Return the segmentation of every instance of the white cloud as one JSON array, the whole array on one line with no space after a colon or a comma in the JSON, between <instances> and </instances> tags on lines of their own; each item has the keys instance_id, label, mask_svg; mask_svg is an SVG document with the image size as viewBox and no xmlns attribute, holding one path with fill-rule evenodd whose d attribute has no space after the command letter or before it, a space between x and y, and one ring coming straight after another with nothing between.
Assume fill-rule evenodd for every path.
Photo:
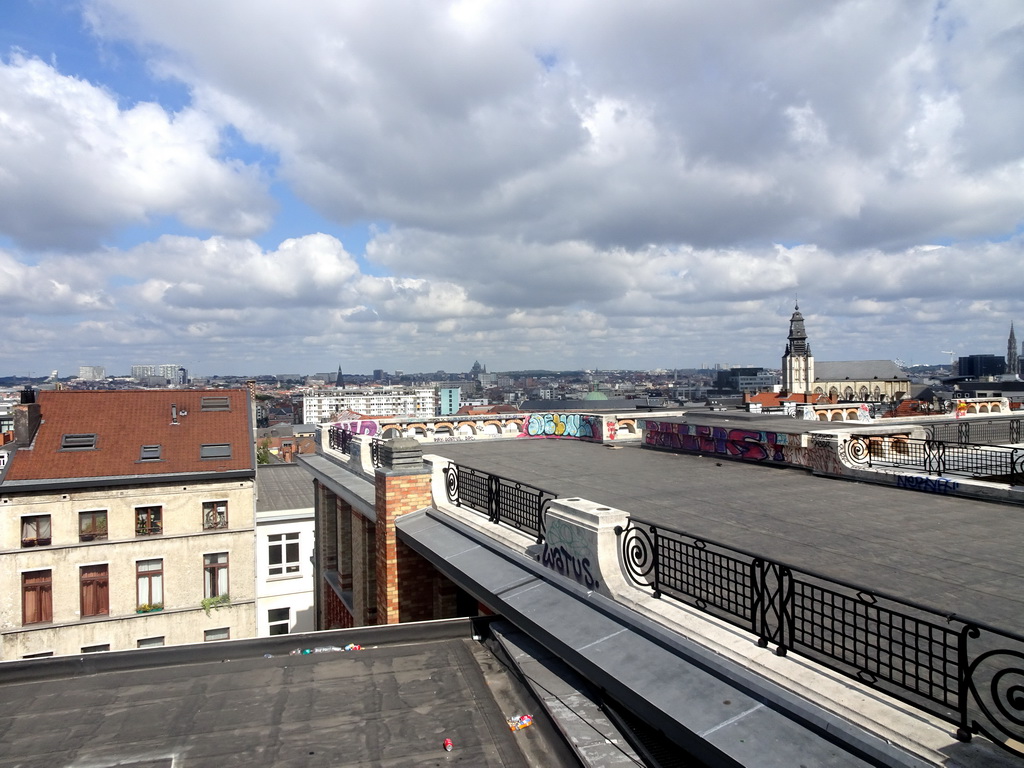
<instances>
[{"instance_id":1,"label":"white cloud","mask_svg":"<svg viewBox=\"0 0 1024 768\"><path fill-rule=\"evenodd\" d=\"M805 304L814 348L822 359L913 355L907 349L949 349L955 336L1001 354L1009 321L1024 316L1018 289L1024 207L1024 8L1011 0L783 2L619 4L584 1L308 2L287 6L267 0L158 3L88 0L85 13L96 41L139 56L139 68L180 85L192 101L175 111L154 101L125 105L113 89L16 53L0 69L0 233L24 250L0 253L0 311L21 334L20 315L65 314L56 336L87 350L104 337L123 350L134 344L262 363L281 348L412 369L452 366L452 358L489 358L491 367L610 365L629 358L649 367L729 359L775 363L795 295ZM323 235L286 221L279 244L252 241L271 224L269 193L286 186L327 220ZM177 218L175 232L126 249L94 250L106 236L161 217ZM331 224L382 223L363 253L331 236ZM76 259L40 248L86 250ZM200 230L202 237L180 237L182 227ZM235 134L248 143L233 158Z\"/></svg>"},{"instance_id":2,"label":"white cloud","mask_svg":"<svg viewBox=\"0 0 1024 768\"><path fill-rule=\"evenodd\" d=\"M234 234L253 234L268 225L269 204L258 169L218 159L218 132L211 119L191 109L171 115L158 105L146 102L122 109L114 95L90 83L63 75L47 63L15 53L6 62L0 61L0 221L0 230L29 247L88 248L121 226L143 223L150 217L176 216L187 226Z\"/></svg>"}]
</instances>

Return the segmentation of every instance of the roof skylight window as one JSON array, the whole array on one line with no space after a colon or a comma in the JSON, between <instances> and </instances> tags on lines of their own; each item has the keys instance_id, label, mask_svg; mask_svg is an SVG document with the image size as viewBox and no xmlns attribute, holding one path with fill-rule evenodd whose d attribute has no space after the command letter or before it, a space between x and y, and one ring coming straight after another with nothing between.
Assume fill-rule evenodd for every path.
<instances>
[{"instance_id":1,"label":"roof skylight window","mask_svg":"<svg viewBox=\"0 0 1024 768\"><path fill-rule=\"evenodd\" d=\"M140 461L155 461L161 459L162 447L161 445L142 445L140 452Z\"/></svg>"},{"instance_id":2,"label":"roof skylight window","mask_svg":"<svg viewBox=\"0 0 1024 768\"><path fill-rule=\"evenodd\" d=\"M88 434L82 433L80 434L63 434L61 444L61 450L95 450L98 436L94 433Z\"/></svg>"},{"instance_id":3,"label":"roof skylight window","mask_svg":"<svg viewBox=\"0 0 1024 768\"><path fill-rule=\"evenodd\" d=\"M230 459L232 456L232 448L231 444L202 444L200 451L200 458L205 459Z\"/></svg>"}]
</instances>

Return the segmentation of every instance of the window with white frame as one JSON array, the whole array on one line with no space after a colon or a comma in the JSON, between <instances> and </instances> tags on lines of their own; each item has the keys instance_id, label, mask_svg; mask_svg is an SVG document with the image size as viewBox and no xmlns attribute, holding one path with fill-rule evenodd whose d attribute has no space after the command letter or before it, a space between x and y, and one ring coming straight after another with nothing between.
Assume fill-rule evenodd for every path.
<instances>
[{"instance_id":1,"label":"window with white frame","mask_svg":"<svg viewBox=\"0 0 1024 768\"><path fill-rule=\"evenodd\" d=\"M274 576L298 573L300 569L299 554L299 532L273 534L268 536L269 548L269 575Z\"/></svg>"},{"instance_id":2,"label":"window with white frame","mask_svg":"<svg viewBox=\"0 0 1024 768\"><path fill-rule=\"evenodd\" d=\"M290 608L286 607L268 610L268 619L269 635L275 635L288 634L290 622Z\"/></svg>"},{"instance_id":3,"label":"window with white frame","mask_svg":"<svg viewBox=\"0 0 1024 768\"><path fill-rule=\"evenodd\" d=\"M136 564L137 574L137 610L148 611L162 608L164 603L163 584L163 559L138 560Z\"/></svg>"}]
</instances>

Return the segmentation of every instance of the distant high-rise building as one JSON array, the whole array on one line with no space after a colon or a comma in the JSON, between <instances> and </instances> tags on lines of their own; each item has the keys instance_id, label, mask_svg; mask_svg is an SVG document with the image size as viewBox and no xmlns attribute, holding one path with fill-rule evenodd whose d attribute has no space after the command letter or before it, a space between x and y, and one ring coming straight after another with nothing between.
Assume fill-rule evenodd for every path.
<instances>
[{"instance_id":1,"label":"distant high-rise building","mask_svg":"<svg viewBox=\"0 0 1024 768\"><path fill-rule=\"evenodd\" d=\"M106 379L105 368L102 366L80 366L78 376L79 379L85 381L100 381Z\"/></svg>"},{"instance_id":2,"label":"distant high-rise building","mask_svg":"<svg viewBox=\"0 0 1024 768\"><path fill-rule=\"evenodd\" d=\"M373 381L382 381L385 377L385 373L383 369L374 369L373 374Z\"/></svg>"},{"instance_id":3,"label":"distant high-rise building","mask_svg":"<svg viewBox=\"0 0 1024 768\"><path fill-rule=\"evenodd\" d=\"M437 392L432 388L391 386L366 389L352 388L345 389L339 388L306 389L302 391L303 403L303 423L321 423L327 421L335 414L348 411L368 416L431 416L437 413Z\"/></svg>"},{"instance_id":4,"label":"distant high-rise building","mask_svg":"<svg viewBox=\"0 0 1024 768\"><path fill-rule=\"evenodd\" d=\"M958 366L958 375L973 378L980 378L1003 375L1007 368L1007 363L1004 357L991 354L960 356Z\"/></svg>"},{"instance_id":5,"label":"distant high-rise building","mask_svg":"<svg viewBox=\"0 0 1024 768\"><path fill-rule=\"evenodd\" d=\"M461 391L459 387L441 387L438 392L438 415L443 416L452 415L458 412L460 405L460 397Z\"/></svg>"},{"instance_id":6,"label":"distant high-rise building","mask_svg":"<svg viewBox=\"0 0 1024 768\"><path fill-rule=\"evenodd\" d=\"M178 364L133 364L131 368L131 378L142 381L148 379L162 379L166 383L181 385L186 384L188 380L188 374L186 369Z\"/></svg>"}]
</instances>

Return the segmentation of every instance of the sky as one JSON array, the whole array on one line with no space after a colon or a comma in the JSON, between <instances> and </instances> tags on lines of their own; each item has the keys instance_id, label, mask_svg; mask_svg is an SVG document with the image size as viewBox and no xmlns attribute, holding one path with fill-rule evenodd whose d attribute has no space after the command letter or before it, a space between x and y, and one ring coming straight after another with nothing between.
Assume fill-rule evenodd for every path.
<instances>
[{"instance_id":1,"label":"sky","mask_svg":"<svg viewBox=\"0 0 1024 768\"><path fill-rule=\"evenodd\" d=\"M174 0L9 0L0 23L0 375L74 375L82 364L125 375L133 363L178 363L195 375L388 370L462 372L478 360L490 370L687 368L714 363L778 367L796 301L817 360L891 359L912 364L949 362L951 355L1004 354L1011 321L1024 331L1024 4L1016 0L729 0L713 3L694 0L303 0Z\"/></svg>"}]
</instances>

